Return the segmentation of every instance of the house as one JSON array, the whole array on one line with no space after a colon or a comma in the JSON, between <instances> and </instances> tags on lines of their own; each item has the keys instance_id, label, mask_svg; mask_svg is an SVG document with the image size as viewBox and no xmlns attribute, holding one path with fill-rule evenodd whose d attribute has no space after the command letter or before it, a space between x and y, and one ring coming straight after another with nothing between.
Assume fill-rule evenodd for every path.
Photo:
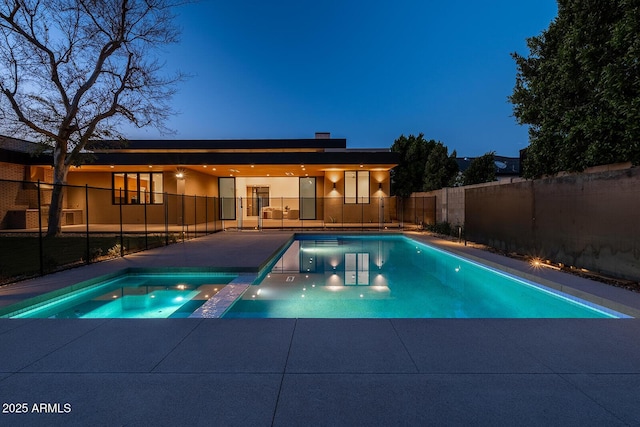
<instances>
[{"instance_id":1,"label":"house","mask_svg":"<svg viewBox=\"0 0 640 427\"><path fill-rule=\"evenodd\" d=\"M510 181L514 178L517 178L521 176L521 159L517 157L509 157L494 155L495 172L497 181ZM462 173L468 169L471 163L476 158L466 157L460 157L455 159L457 164L458 164L459 172Z\"/></svg>"},{"instance_id":2,"label":"house","mask_svg":"<svg viewBox=\"0 0 640 427\"><path fill-rule=\"evenodd\" d=\"M397 154L385 149L347 149L346 139L332 138L329 133L316 133L315 139L199 140L130 140L124 145L111 141L99 141L87 151L87 163L71 168L68 175L64 203L70 223L81 221L86 214L91 224L117 224L121 215L126 216L128 223L154 223L185 224L214 220L227 221L227 226L284 226L285 222L350 223L389 221L389 210L384 211L384 199L390 196L390 170L397 165ZM44 154L35 156L27 154L35 144L4 137L0 143L0 179L52 182L51 156ZM23 200L23 204L0 208L7 211L33 210L33 200ZM203 209L207 212L202 219L197 216ZM9 226L4 218L0 225ZM46 206L47 193L42 198Z\"/></svg>"}]
</instances>

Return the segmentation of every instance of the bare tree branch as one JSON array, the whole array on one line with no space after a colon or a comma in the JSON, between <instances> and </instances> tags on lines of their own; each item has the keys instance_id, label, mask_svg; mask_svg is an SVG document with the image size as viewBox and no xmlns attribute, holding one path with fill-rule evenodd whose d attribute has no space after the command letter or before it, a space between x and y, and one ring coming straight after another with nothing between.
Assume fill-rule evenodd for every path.
<instances>
[{"instance_id":1,"label":"bare tree branch","mask_svg":"<svg viewBox=\"0 0 640 427\"><path fill-rule=\"evenodd\" d=\"M162 66L156 59L158 48L177 41L178 32L173 23L172 9L180 3L170 0L0 0L0 105L1 129L28 135L54 148L54 184L64 181L70 165L83 161L81 155L88 142L103 135L119 135L118 124L124 121L139 126L153 125L164 131L164 121L172 112L168 100L174 92L175 84L185 78L181 73L169 78L163 75ZM57 193L55 184L50 212L62 207L62 195ZM49 220L49 234L55 233L56 224Z\"/></svg>"}]
</instances>

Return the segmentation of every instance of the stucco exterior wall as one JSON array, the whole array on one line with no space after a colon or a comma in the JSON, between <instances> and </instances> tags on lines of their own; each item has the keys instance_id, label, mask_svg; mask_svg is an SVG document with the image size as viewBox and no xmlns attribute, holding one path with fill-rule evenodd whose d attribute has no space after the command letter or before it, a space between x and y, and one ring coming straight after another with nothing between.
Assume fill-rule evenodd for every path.
<instances>
[{"instance_id":1,"label":"stucco exterior wall","mask_svg":"<svg viewBox=\"0 0 640 427\"><path fill-rule=\"evenodd\" d=\"M344 204L344 171L327 171L324 180L324 200L321 201L324 206L323 220L328 224L335 223L379 223L381 218L386 222L390 222L392 217L390 206L391 202L389 196L390 188L389 171L370 171L369 186L370 190L369 197L369 203Z\"/></svg>"},{"instance_id":2,"label":"stucco exterior wall","mask_svg":"<svg viewBox=\"0 0 640 427\"><path fill-rule=\"evenodd\" d=\"M165 217L168 224L176 225L200 223L205 221L205 215L210 222L217 218L217 210L211 196L217 193L217 178L208 175L195 172L188 174L186 179L180 184L173 172L163 172L163 191L169 193L166 197L166 204L155 204L118 205L113 203L113 199L111 187L111 173L95 172L73 172L68 175L68 184L75 187L68 187L65 199L65 207L71 209L82 209L85 216L87 207L84 184L88 185L88 200L89 222L99 224L117 224L120 220L120 212L122 207L122 222L128 224L144 224L146 211L147 224L165 224Z\"/></svg>"},{"instance_id":3,"label":"stucco exterior wall","mask_svg":"<svg viewBox=\"0 0 640 427\"><path fill-rule=\"evenodd\" d=\"M95 224L118 224L122 218L123 224L145 224L151 224L188 225L219 221L218 202L218 177L188 168L184 179L178 179L174 170L163 171L163 191L165 200L160 204L115 204L112 188L114 168L110 171L98 171L83 167L70 169L64 193L63 209L73 211L73 222L65 222L63 217L63 225L84 223ZM316 211L315 220L337 223L376 224L382 221L391 223L395 206L389 197L390 183L388 170L370 170L369 203L344 204L344 171L326 171L325 176L316 176ZM287 205L289 215L283 218L297 220L299 213L298 178L293 178L282 185L275 181L280 178L239 177L236 182L236 195L244 199L246 208L246 186L252 184L267 183L273 191L270 195L272 205L283 210ZM2 227L6 228L6 215L9 210L25 210L37 208L37 191L26 191L23 184L13 184L15 188L7 184L0 194L5 199L0 208ZM25 166L11 164L3 171L11 178L24 179L25 175L45 179L52 178L50 168L25 169ZM40 189L43 206L50 204L51 187ZM157 172L152 169L128 167L125 172Z\"/></svg>"}]
</instances>

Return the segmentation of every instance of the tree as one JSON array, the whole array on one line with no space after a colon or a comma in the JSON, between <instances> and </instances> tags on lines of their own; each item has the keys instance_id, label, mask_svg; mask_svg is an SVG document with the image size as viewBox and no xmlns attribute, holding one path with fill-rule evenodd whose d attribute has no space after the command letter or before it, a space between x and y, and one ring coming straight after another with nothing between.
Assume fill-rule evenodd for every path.
<instances>
[{"instance_id":1,"label":"tree","mask_svg":"<svg viewBox=\"0 0 640 427\"><path fill-rule=\"evenodd\" d=\"M640 6L636 0L558 0L558 15L548 28L539 35L528 39L529 56L525 57L516 53L512 54L517 66L516 84L509 100L514 104L514 115L519 123L530 125L529 132L530 144L523 167L525 176L532 178L565 170L578 171L593 165L629 161L640 164L640 62L637 55L640 50Z\"/></svg>"},{"instance_id":2,"label":"tree","mask_svg":"<svg viewBox=\"0 0 640 427\"><path fill-rule=\"evenodd\" d=\"M173 25L172 0L1 0L0 5L0 107L4 130L14 135L30 137L53 150L54 179L47 235L59 235L63 196L62 190L70 166L83 163L87 158L83 153L93 139L123 139L117 128L124 121L140 127L152 125L164 131L163 121L173 113L168 101L182 75L168 76L161 74L162 65L154 55L158 48L177 41L178 30Z\"/></svg>"},{"instance_id":3,"label":"tree","mask_svg":"<svg viewBox=\"0 0 640 427\"><path fill-rule=\"evenodd\" d=\"M403 197L407 197L413 192L422 191L424 175L424 168L429 154L437 142L433 140L425 141L424 136L421 132L417 137L413 135L406 137L402 135L394 141L391 151L400 153L400 160L398 165L391 172L392 193Z\"/></svg>"},{"instance_id":4,"label":"tree","mask_svg":"<svg viewBox=\"0 0 640 427\"><path fill-rule=\"evenodd\" d=\"M448 154L448 148L438 141L429 154L425 167L423 182L423 191L430 191L453 185L459 169L456 160L457 153L454 149L450 157Z\"/></svg>"},{"instance_id":5,"label":"tree","mask_svg":"<svg viewBox=\"0 0 640 427\"><path fill-rule=\"evenodd\" d=\"M473 159L463 174L463 185L469 185L495 181L496 172L495 157L495 152L489 152L477 158Z\"/></svg>"}]
</instances>

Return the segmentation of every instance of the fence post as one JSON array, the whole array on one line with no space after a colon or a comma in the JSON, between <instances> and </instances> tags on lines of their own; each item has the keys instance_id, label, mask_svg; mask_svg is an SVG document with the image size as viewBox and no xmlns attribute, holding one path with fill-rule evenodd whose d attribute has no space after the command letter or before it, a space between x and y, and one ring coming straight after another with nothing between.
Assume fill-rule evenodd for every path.
<instances>
[{"instance_id":1,"label":"fence post","mask_svg":"<svg viewBox=\"0 0 640 427\"><path fill-rule=\"evenodd\" d=\"M168 202L169 204L168 197L168 193L166 192L165 191L163 201L164 199L164 207L165 237L165 246L168 246L169 242L168 232Z\"/></svg>"},{"instance_id":2,"label":"fence post","mask_svg":"<svg viewBox=\"0 0 640 427\"><path fill-rule=\"evenodd\" d=\"M40 276L44 275L43 248L42 225L41 209L40 180L37 180L37 197L38 207L39 241L39 260Z\"/></svg>"},{"instance_id":3,"label":"fence post","mask_svg":"<svg viewBox=\"0 0 640 427\"><path fill-rule=\"evenodd\" d=\"M205 195L205 235L209 234L208 233L208 197L209 196Z\"/></svg>"},{"instance_id":4,"label":"fence post","mask_svg":"<svg viewBox=\"0 0 640 427\"><path fill-rule=\"evenodd\" d=\"M213 216L214 222L214 232L218 231L217 230L217 221L216 217L219 216L219 202L216 201L220 199L218 198L214 196L212 199Z\"/></svg>"},{"instance_id":5,"label":"fence post","mask_svg":"<svg viewBox=\"0 0 640 427\"><path fill-rule=\"evenodd\" d=\"M182 240L184 243L185 237L185 219L184 212L185 214L184 199L185 196L183 192L181 195L181 219L180 217L181 222L182 236Z\"/></svg>"},{"instance_id":6,"label":"fence post","mask_svg":"<svg viewBox=\"0 0 640 427\"><path fill-rule=\"evenodd\" d=\"M262 197L258 197L257 199L258 209L257 207L258 216L257 227L260 232L262 229L262 208L261 204L262 200Z\"/></svg>"},{"instance_id":7,"label":"fence post","mask_svg":"<svg viewBox=\"0 0 640 427\"><path fill-rule=\"evenodd\" d=\"M85 184L85 210L86 232L86 263L89 264L90 262L90 250L89 227L89 217L88 190L88 184Z\"/></svg>"},{"instance_id":8,"label":"fence post","mask_svg":"<svg viewBox=\"0 0 640 427\"><path fill-rule=\"evenodd\" d=\"M144 201L143 199L144 209L144 221L145 241L145 249L148 250L148 239L147 212L147 203L146 198Z\"/></svg>"},{"instance_id":9,"label":"fence post","mask_svg":"<svg viewBox=\"0 0 640 427\"><path fill-rule=\"evenodd\" d=\"M197 197L194 193L194 238L197 238Z\"/></svg>"},{"instance_id":10,"label":"fence post","mask_svg":"<svg viewBox=\"0 0 640 427\"><path fill-rule=\"evenodd\" d=\"M123 234L122 211L122 188L120 188L119 191L119 213L120 233L120 251L121 257L124 257Z\"/></svg>"}]
</instances>

